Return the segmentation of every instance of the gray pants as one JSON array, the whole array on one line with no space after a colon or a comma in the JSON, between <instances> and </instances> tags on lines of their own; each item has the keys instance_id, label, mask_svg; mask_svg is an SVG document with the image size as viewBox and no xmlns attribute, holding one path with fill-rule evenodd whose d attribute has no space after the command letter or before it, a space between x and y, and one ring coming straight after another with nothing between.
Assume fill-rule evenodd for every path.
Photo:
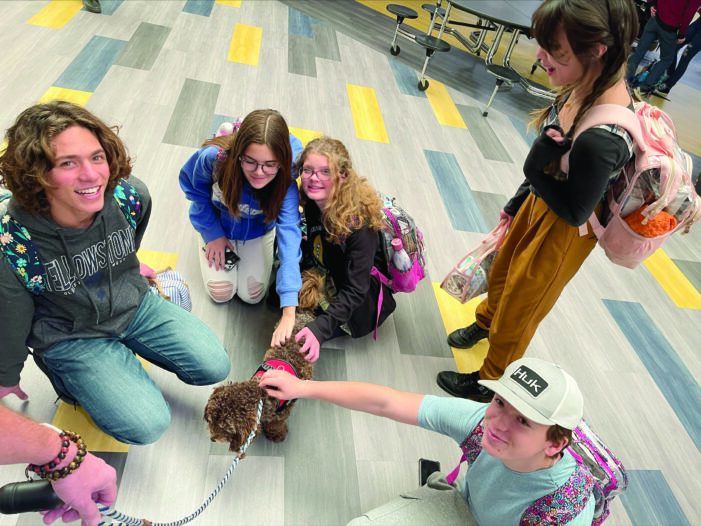
<instances>
[{"instance_id":1,"label":"gray pants","mask_svg":"<svg viewBox=\"0 0 701 526\"><path fill-rule=\"evenodd\" d=\"M348 526L423 526L432 524L470 526L478 526L472 514L459 489L454 485L447 484L444 474L437 472L431 475L425 485L417 489L403 494L387 503L364 514L348 523Z\"/></svg>"}]
</instances>

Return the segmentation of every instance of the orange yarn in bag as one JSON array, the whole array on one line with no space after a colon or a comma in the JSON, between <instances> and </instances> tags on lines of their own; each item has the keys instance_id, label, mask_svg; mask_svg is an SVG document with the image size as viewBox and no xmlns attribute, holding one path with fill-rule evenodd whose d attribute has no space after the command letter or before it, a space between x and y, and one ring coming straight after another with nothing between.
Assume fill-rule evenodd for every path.
<instances>
[{"instance_id":1,"label":"orange yarn in bag","mask_svg":"<svg viewBox=\"0 0 701 526\"><path fill-rule=\"evenodd\" d=\"M643 237L652 238L662 235L673 230L677 225L677 219L672 215L663 211L659 212L655 217L647 219L647 222L642 222L646 219L642 212L643 207L629 214L624 220L632 230Z\"/></svg>"}]
</instances>

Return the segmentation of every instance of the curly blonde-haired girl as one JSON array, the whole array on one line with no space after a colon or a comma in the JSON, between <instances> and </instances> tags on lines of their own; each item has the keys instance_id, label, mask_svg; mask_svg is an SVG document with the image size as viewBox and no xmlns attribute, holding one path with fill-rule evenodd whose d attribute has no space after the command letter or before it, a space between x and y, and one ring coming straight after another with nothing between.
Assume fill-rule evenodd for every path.
<instances>
[{"instance_id":1,"label":"curly blonde-haired girl","mask_svg":"<svg viewBox=\"0 0 701 526\"><path fill-rule=\"evenodd\" d=\"M345 332L356 338L370 333L392 313L396 306L390 289L371 274L373 267L383 274L389 276L379 231L383 226L382 201L368 180L355 172L348 151L340 141L327 137L321 137L311 141L302 152L296 164L301 180L300 197L307 225L307 240L303 243L304 261L326 273L325 296L328 301L322 301L323 314L296 335L296 339L306 338L300 352L307 353L307 360L316 361L321 343Z\"/></svg>"}]
</instances>

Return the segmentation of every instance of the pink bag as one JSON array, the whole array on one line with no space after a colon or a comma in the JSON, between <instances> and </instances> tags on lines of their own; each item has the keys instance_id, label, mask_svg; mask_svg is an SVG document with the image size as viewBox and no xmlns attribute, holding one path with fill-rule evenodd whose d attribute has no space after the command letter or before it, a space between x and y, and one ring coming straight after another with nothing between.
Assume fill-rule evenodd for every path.
<instances>
[{"instance_id":1,"label":"pink bag","mask_svg":"<svg viewBox=\"0 0 701 526\"><path fill-rule=\"evenodd\" d=\"M594 212L588 221L601 246L610 260L619 265L634 268L651 255L676 231L683 230L685 234L692 224L701 218L701 198L696 194L691 176L692 170L692 159L679 147L673 122L665 112L644 102L635 103L635 113L620 105L604 104L595 106L589 110L581 120L573 137L574 141L584 131L592 127L610 124L615 124L627 131L634 141L634 157L625 166L606 194L604 201L605 207L602 225ZM643 214L642 225L655 218L663 211L674 217L677 223L671 223L668 230L652 237L641 235L632 229L624 219L638 210ZM569 169L569 152L561 158L561 169L566 174ZM581 236L588 235L586 222L579 230Z\"/></svg>"},{"instance_id":2,"label":"pink bag","mask_svg":"<svg viewBox=\"0 0 701 526\"><path fill-rule=\"evenodd\" d=\"M448 274L440 285L443 290L463 303L477 296L487 292L490 271L493 262L508 230L506 223L502 221L494 228L478 246L469 252L460 261Z\"/></svg>"}]
</instances>

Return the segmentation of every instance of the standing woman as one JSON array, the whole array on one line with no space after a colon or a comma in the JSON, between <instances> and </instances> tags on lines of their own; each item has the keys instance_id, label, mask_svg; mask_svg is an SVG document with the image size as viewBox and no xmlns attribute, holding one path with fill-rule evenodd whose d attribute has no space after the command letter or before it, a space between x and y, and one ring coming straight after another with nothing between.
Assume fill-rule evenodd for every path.
<instances>
[{"instance_id":1,"label":"standing woman","mask_svg":"<svg viewBox=\"0 0 701 526\"><path fill-rule=\"evenodd\" d=\"M190 201L190 220L201 239L200 265L205 286L210 297L217 303L228 302L236 293L245 303L256 304L262 300L269 285L274 257L274 242L276 233L280 266L275 283L282 310L282 319L272 335L271 346L283 344L291 336L301 281L299 269L301 235L298 191L292 177L292 163L302 149L302 143L291 134L283 117L275 109L254 110L247 115L236 133L210 139L182 167L179 178L181 187Z\"/></svg>"},{"instance_id":2,"label":"standing woman","mask_svg":"<svg viewBox=\"0 0 701 526\"><path fill-rule=\"evenodd\" d=\"M301 177L300 201L303 205L307 228L307 246L312 264L326 275L324 295L327 299L322 306L324 312L296 335L296 340L306 338L300 352L307 353L306 359L312 361L318 360L320 346L331 337L347 333L356 338L370 333L394 311L396 304L390 288L373 275L373 267L387 278L389 274L379 231L383 225L382 203L376 191L365 178L358 176L353 167L348 151L340 141L327 137L322 137L313 140L307 145L296 164Z\"/></svg>"},{"instance_id":3,"label":"standing woman","mask_svg":"<svg viewBox=\"0 0 701 526\"><path fill-rule=\"evenodd\" d=\"M469 348L482 339L489 337L489 349L481 370L466 374L445 371L438 374L437 383L450 394L479 401L488 401L492 394L477 381L500 378L508 364L522 357L539 324L552 308L566 285L579 269L598 241L593 233L580 237L578 227L584 224L595 210L600 212L606 190L632 155L632 141L625 131L614 125L604 125L584 131L573 145L570 139L582 118L591 107L601 104L616 104L632 109L632 102L624 77L626 62L638 29L637 14L632 0L545 0L533 14L531 32L540 46L536 55L546 69L552 85L561 88L552 107L543 109L533 122L541 131L532 146L524 165L525 181L501 213L502 220L511 226L495 261L488 285L488 295L476 309L476 323L449 334L448 342L452 347ZM560 157L570 150L569 174L559 171Z\"/></svg>"}]
</instances>

